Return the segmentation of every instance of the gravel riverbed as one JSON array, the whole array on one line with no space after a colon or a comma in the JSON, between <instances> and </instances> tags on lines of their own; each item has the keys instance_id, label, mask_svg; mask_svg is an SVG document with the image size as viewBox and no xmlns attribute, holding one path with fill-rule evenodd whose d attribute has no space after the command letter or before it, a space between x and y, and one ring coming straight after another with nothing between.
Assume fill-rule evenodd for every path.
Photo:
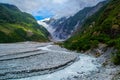
<instances>
[{"instance_id":1,"label":"gravel riverbed","mask_svg":"<svg viewBox=\"0 0 120 80\"><path fill-rule=\"evenodd\" d=\"M46 43L28 42L20 42L22 43L4 44L0 44L0 80L112 80L115 75L120 72L120 67L118 66L109 66L111 65L103 66L102 63L105 59L104 55L98 58L88 55L79 53L62 48L56 45L53 45L53 43ZM118 78L115 78L115 80L119 80L119 76L117 75Z\"/></svg>"}]
</instances>

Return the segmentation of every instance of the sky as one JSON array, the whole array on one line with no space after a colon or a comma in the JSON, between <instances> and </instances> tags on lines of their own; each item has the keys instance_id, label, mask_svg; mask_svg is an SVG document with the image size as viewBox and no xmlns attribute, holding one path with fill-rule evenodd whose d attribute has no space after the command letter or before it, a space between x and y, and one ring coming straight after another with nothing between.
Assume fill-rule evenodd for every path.
<instances>
[{"instance_id":1,"label":"sky","mask_svg":"<svg viewBox=\"0 0 120 80\"><path fill-rule=\"evenodd\" d=\"M60 18L66 16L71 16L78 12L80 10L84 8L84 7L88 7L96 5L98 2L103 1L105 0L0 0L1 3L7 3L15 5L22 11L25 12L32 14L37 20L40 20L46 18L52 17L56 18Z\"/></svg>"}]
</instances>

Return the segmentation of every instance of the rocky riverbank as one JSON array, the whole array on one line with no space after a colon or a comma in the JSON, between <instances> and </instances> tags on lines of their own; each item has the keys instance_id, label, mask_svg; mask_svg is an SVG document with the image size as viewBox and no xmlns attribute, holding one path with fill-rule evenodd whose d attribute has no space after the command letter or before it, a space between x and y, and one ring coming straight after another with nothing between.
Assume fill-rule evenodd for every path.
<instances>
[{"instance_id":1,"label":"rocky riverbank","mask_svg":"<svg viewBox=\"0 0 120 80\"><path fill-rule=\"evenodd\" d=\"M111 61L112 53L117 52L115 51L117 50L112 47L107 47L107 45L103 44L99 44L98 47L91 50L85 52L85 54L89 55L93 55L93 56L97 57L97 62L101 64L103 66L99 69L98 73L93 74L88 78L84 80L120 80L120 74L119 76L120 70L120 66L118 65L114 65Z\"/></svg>"}]
</instances>

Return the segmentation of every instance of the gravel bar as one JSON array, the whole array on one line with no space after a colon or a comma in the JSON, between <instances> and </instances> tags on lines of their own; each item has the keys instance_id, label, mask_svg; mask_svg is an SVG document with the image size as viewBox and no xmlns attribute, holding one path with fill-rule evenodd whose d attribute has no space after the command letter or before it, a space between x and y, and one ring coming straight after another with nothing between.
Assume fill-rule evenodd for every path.
<instances>
[{"instance_id":1,"label":"gravel bar","mask_svg":"<svg viewBox=\"0 0 120 80\"><path fill-rule=\"evenodd\" d=\"M26 77L39 75L46 74L53 72L62 68L66 67L66 65L69 65L74 62L78 58L78 54L75 54L67 52L68 53L60 52L60 51L56 49L56 51L48 50L45 50L45 48L47 49L48 47L48 45L52 45L52 43L45 43L29 42L20 42L22 43L6 44L0 44L0 80L13 79Z\"/></svg>"}]
</instances>

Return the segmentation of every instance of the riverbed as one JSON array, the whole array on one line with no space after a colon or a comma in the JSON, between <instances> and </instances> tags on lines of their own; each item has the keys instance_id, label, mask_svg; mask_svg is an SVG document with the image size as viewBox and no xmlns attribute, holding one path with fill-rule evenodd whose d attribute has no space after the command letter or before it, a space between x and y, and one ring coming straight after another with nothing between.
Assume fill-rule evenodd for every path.
<instances>
[{"instance_id":1,"label":"riverbed","mask_svg":"<svg viewBox=\"0 0 120 80\"><path fill-rule=\"evenodd\" d=\"M106 67L108 68L103 67L101 63L99 63L99 60L93 56L79 53L77 52L68 50L64 48L59 47L58 45L54 45L53 43L46 43L28 42L22 42L22 43L4 44L0 44L0 80L22 80L111 80L118 68L119 71L119 68L113 67Z\"/></svg>"}]
</instances>

